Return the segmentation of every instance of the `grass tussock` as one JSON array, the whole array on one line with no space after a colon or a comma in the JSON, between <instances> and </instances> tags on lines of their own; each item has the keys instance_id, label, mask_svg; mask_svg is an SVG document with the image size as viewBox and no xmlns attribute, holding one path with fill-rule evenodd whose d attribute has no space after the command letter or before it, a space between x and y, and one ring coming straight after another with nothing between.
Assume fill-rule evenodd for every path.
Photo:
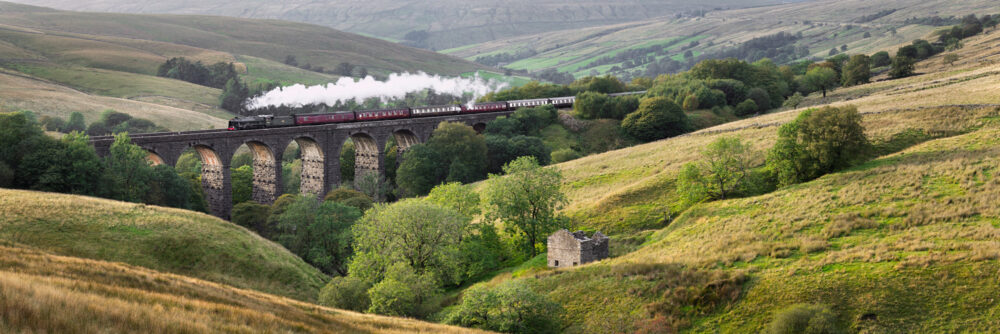
<instances>
[{"instance_id":1,"label":"grass tussock","mask_svg":"<svg viewBox=\"0 0 1000 334\"><path fill-rule=\"evenodd\" d=\"M455 333L467 330L404 319L368 315L322 307L285 298L127 265L53 255L7 244L0 246L0 332L88 333L99 332L143 333L202 333L215 332L238 333L396 333L429 332Z\"/></svg>"},{"instance_id":2,"label":"grass tussock","mask_svg":"<svg viewBox=\"0 0 1000 334\"><path fill-rule=\"evenodd\" d=\"M78 196L18 190L0 189L0 239L61 255L124 263L198 278L243 288L253 289L304 300L314 300L327 277L280 246L236 225L205 214L173 209Z\"/></svg>"}]
</instances>

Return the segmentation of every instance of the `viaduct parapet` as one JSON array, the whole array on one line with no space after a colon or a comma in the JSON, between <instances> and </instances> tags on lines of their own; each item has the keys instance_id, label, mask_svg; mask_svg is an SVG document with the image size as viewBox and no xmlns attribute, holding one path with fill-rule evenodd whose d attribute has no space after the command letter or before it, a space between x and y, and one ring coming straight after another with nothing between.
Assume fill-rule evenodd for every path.
<instances>
[{"instance_id":1,"label":"viaduct parapet","mask_svg":"<svg viewBox=\"0 0 1000 334\"><path fill-rule=\"evenodd\" d=\"M234 131L218 130L140 134L130 136L133 143L147 150L151 163L175 166L184 151L191 148L197 152L202 162L202 186L211 214L228 220L232 206L232 196L230 166L237 149L246 144L251 151L253 158L253 201L263 204L271 204L283 191L281 160L285 150L293 140L299 145L302 162L300 193L321 196L340 185L340 153L348 137L354 142L356 153L355 180L361 180L371 173L376 173L377 180L383 180L385 173L385 149L390 137L394 137L401 153L414 144L426 142L440 122L464 123L481 131L489 121L513 112L492 112L476 114L460 114L448 116L306 126ZM104 136L91 139L99 157L108 156L114 137Z\"/></svg>"}]
</instances>

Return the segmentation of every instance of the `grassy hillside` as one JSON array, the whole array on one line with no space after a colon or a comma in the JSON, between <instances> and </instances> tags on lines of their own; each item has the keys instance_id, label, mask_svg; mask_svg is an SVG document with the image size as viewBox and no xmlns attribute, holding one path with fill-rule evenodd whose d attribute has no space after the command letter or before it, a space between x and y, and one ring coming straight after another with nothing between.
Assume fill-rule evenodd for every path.
<instances>
[{"instance_id":1,"label":"grassy hillside","mask_svg":"<svg viewBox=\"0 0 1000 334\"><path fill-rule=\"evenodd\" d=\"M569 2L556 0L534 1L517 0L500 2L482 0L468 1L433 1L429 0L403 1L380 0L363 2L321 2L301 0L285 1L279 5L260 1L215 0L211 1L135 1L105 0L81 2L61 0L19 0L19 2L64 9L105 12L200 14L256 18L279 19L317 24L343 30L395 40L402 40L408 32L424 30L430 32L427 45L436 49L442 49L528 34L627 22L714 8L741 8L782 3L787 1L767 0L735 1L729 0L694 1L686 0L655 1L651 0L633 0L609 2L593 1L575 1Z\"/></svg>"},{"instance_id":2,"label":"grassy hillside","mask_svg":"<svg viewBox=\"0 0 1000 334\"><path fill-rule=\"evenodd\" d=\"M138 96L131 99L92 95L49 81L29 76L12 70L0 69L0 111L32 110L40 115L66 117L74 111L82 112L88 122L96 121L103 110L112 109L130 114L135 117L145 118L173 130L188 130L218 128L225 126L228 115L216 108L197 103L166 96Z\"/></svg>"},{"instance_id":3,"label":"grassy hillside","mask_svg":"<svg viewBox=\"0 0 1000 334\"><path fill-rule=\"evenodd\" d=\"M1000 86L1000 56L995 53L1000 31L970 39L958 53L965 62L938 72L941 55L919 64L925 75L837 90L832 98L809 97L809 104L858 105L868 137L887 153L862 165L762 196L700 204L681 212L674 212L674 182L682 164L699 158L698 152L715 139L727 136L741 137L762 152L774 143L779 125L792 120L801 110L776 113L714 127L684 136L588 157L557 165L567 178L564 187L571 202L565 211L581 226L612 233L612 253L619 257L574 269L550 270L536 267L517 276L566 306L568 332L632 331L641 327L698 332L746 333L764 331L776 312L797 303L826 304L834 311L838 323L851 332L874 333L943 332L987 332L999 325L996 274L1000 267L1000 214L995 205L1000 186L995 170L1000 162L1000 97L995 93ZM514 277L510 273L495 278L493 283Z\"/></svg>"},{"instance_id":4,"label":"grassy hillside","mask_svg":"<svg viewBox=\"0 0 1000 334\"><path fill-rule=\"evenodd\" d=\"M303 300L314 300L326 277L317 270L275 243L268 241L241 227L208 215L188 211L61 194L0 189L0 240L16 243L60 255L124 263L249 289L253 289Z\"/></svg>"},{"instance_id":5,"label":"grassy hillside","mask_svg":"<svg viewBox=\"0 0 1000 334\"><path fill-rule=\"evenodd\" d=\"M168 43L202 49L220 51L235 55L245 55L282 62L287 55L295 55L300 64L309 64L330 69L343 62L364 66L374 73L385 73L420 70L432 73L455 75L465 72L485 68L469 62L428 51L405 47L397 44L319 26L282 21L184 15L144 15L89 13L58 11L9 3L0 3L0 19L7 25L33 29Z\"/></svg>"},{"instance_id":6,"label":"grassy hillside","mask_svg":"<svg viewBox=\"0 0 1000 334\"><path fill-rule=\"evenodd\" d=\"M221 332L244 333L401 333L424 332L447 333L473 332L469 330L420 322L415 320L368 315L322 307L285 298L123 264L61 256L3 242L0 246L0 297L0 332L94 333L98 332L171 333L198 333Z\"/></svg>"},{"instance_id":7,"label":"grassy hillside","mask_svg":"<svg viewBox=\"0 0 1000 334\"><path fill-rule=\"evenodd\" d=\"M875 2L851 0L847 1L818 1L769 7L709 12L703 17L663 17L645 21L580 29L556 31L488 42L444 52L471 60L483 56L527 50L536 50L537 55L511 63L506 67L534 71L553 69L583 77L594 72L604 74L614 66L627 67L621 62L597 66L591 63L600 58L639 48L656 47L666 51L666 55L656 56L658 60L667 57L684 62L684 51L691 51L694 57L734 47L753 38L784 32L792 34L802 33L802 38L793 45L809 48L809 57L828 57L830 49L846 45L848 53L874 53L925 36L937 28L923 25L905 24L905 19L935 16L962 16L970 14L990 14L1000 12L1000 5L986 0L964 1L938 0L933 1L897 0ZM891 14L869 21L863 17L887 10L894 10ZM644 65L629 70L646 70ZM697 42L697 46L689 47L692 42Z\"/></svg>"}]
</instances>

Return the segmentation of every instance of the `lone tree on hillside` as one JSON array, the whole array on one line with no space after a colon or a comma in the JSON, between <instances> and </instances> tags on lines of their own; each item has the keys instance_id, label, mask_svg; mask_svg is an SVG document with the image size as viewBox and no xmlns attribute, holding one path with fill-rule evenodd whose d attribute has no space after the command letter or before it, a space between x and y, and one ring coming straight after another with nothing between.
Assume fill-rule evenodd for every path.
<instances>
[{"instance_id":1,"label":"lone tree on hillside","mask_svg":"<svg viewBox=\"0 0 1000 334\"><path fill-rule=\"evenodd\" d=\"M957 54L951 53L952 54L948 54L943 57L943 61L944 63L950 65L948 66L953 66L955 62L959 60L959 56Z\"/></svg>"},{"instance_id":2,"label":"lone tree on hillside","mask_svg":"<svg viewBox=\"0 0 1000 334\"><path fill-rule=\"evenodd\" d=\"M502 221L505 228L510 234L524 237L524 247L532 258L539 253L537 247L546 236L560 227L560 222L555 212L566 203L566 196L560 191L562 176L558 170L540 167L534 157L521 157L502 167L506 176L491 174L482 193L486 218L490 221Z\"/></svg>"},{"instance_id":3,"label":"lone tree on hillside","mask_svg":"<svg viewBox=\"0 0 1000 334\"><path fill-rule=\"evenodd\" d=\"M777 177L779 185L785 186L817 178L821 175L851 166L865 159L870 149L870 144L860 123L861 117L856 107L850 106L841 108L827 107L807 110L801 113L793 122L783 125L779 130L779 138L769 153L767 164Z\"/></svg>"},{"instance_id":4,"label":"lone tree on hillside","mask_svg":"<svg viewBox=\"0 0 1000 334\"><path fill-rule=\"evenodd\" d=\"M836 87L837 73L832 69L827 67L817 66L806 73L804 80L807 86L814 90L821 90L824 98L827 96L827 90Z\"/></svg>"},{"instance_id":5,"label":"lone tree on hillside","mask_svg":"<svg viewBox=\"0 0 1000 334\"><path fill-rule=\"evenodd\" d=\"M915 71L915 63L913 59L909 57L903 56L897 56L893 58L891 68L888 74L891 78L895 79L907 77L913 75Z\"/></svg>"},{"instance_id":6,"label":"lone tree on hillside","mask_svg":"<svg viewBox=\"0 0 1000 334\"><path fill-rule=\"evenodd\" d=\"M701 152L702 160L685 165L678 180L677 191L691 204L712 199L724 199L733 197L745 192L749 186L753 166L752 163L757 153L750 145L735 137L724 137L712 142L706 149Z\"/></svg>"},{"instance_id":7,"label":"lone tree on hillside","mask_svg":"<svg viewBox=\"0 0 1000 334\"><path fill-rule=\"evenodd\" d=\"M861 54L852 56L843 69L843 86L851 86L869 83L871 76L871 58L866 55Z\"/></svg>"}]
</instances>

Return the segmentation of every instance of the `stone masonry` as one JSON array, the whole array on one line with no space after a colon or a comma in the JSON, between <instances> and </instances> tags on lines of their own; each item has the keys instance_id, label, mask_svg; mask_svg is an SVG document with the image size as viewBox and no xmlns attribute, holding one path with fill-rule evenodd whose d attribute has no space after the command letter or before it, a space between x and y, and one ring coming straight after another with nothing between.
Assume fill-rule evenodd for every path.
<instances>
[{"instance_id":1,"label":"stone masonry","mask_svg":"<svg viewBox=\"0 0 1000 334\"><path fill-rule=\"evenodd\" d=\"M478 129L484 128L486 123L500 116L506 116L512 112L497 112L493 113L462 114L446 116L363 122L234 131L217 130L140 134L130 135L132 142L148 151L150 161L174 166L184 150L194 147L202 161L202 184L211 214L228 220L232 206L230 166L233 156L242 145L248 145L254 153L253 200L265 204L271 204L283 190L280 162L286 148L294 140L300 148L303 160L303 167L300 186L301 192L321 196L340 185L340 155L344 142L350 139L356 143L356 174L377 173L379 179L384 178L385 149L390 137L395 137L401 152L415 144L427 141L438 124L446 121L466 124ZM100 157L109 154L114 137L92 137L91 142Z\"/></svg>"},{"instance_id":2,"label":"stone masonry","mask_svg":"<svg viewBox=\"0 0 1000 334\"><path fill-rule=\"evenodd\" d=\"M548 254L547 252L548 266L553 268L562 267L570 267L600 260L609 257L609 238L599 232L595 232L591 237L587 237L584 231L578 231L571 233L565 229L561 229L548 237L547 242Z\"/></svg>"}]
</instances>

